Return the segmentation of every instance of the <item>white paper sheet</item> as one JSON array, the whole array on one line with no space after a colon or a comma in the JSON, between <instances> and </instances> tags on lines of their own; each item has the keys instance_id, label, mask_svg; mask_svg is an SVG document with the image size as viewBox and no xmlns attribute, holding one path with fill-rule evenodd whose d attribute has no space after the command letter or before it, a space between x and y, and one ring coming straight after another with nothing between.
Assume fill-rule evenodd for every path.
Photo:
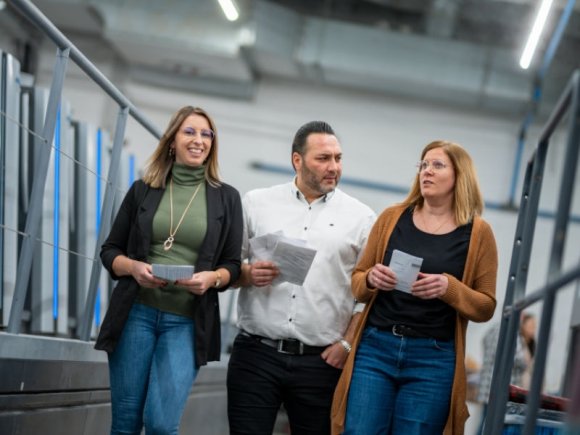
<instances>
[{"instance_id":1,"label":"white paper sheet","mask_svg":"<svg viewBox=\"0 0 580 435\"><path fill-rule=\"evenodd\" d=\"M278 267L280 271L280 275L276 278L275 282L282 282L286 281L298 285L302 285L309 271L316 254L316 250L302 246L298 246L283 240L279 240L275 248L273 255L272 260Z\"/></svg>"},{"instance_id":2,"label":"white paper sheet","mask_svg":"<svg viewBox=\"0 0 580 435\"><path fill-rule=\"evenodd\" d=\"M271 261L273 253L277 243L283 233L279 232L277 233L272 233L266 234L262 236L256 237L249 240L249 258L250 262L259 261Z\"/></svg>"},{"instance_id":3,"label":"white paper sheet","mask_svg":"<svg viewBox=\"0 0 580 435\"><path fill-rule=\"evenodd\" d=\"M152 264L152 271L153 275L159 278L172 282L181 279L187 279L191 278L194 273L195 269L193 265L174 265Z\"/></svg>"},{"instance_id":4,"label":"white paper sheet","mask_svg":"<svg viewBox=\"0 0 580 435\"><path fill-rule=\"evenodd\" d=\"M284 282L288 282L299 285L303 284L309 271L316 254L316 250L309 248L305 240L285 237L282 232L276 232L263 235L249 240L249 254L251 262L262 260L263 261L271 261L276 264L280 271L280 275L274 280L274 284Z\"/></svg>"},{"instance_id":5,"label":"white paper sheet","mask_svg":"<svg viewBox=\"0 0 580 435\"><path fill-rule=\"evenodd\" d=\"M397 284L395 285L395 289L411 294L411 287L413 282L416 281L418 275L423 261L423 258L413 256L399 250L394 249L389 266L397 276Z\"/></svg>"}]
</instances>

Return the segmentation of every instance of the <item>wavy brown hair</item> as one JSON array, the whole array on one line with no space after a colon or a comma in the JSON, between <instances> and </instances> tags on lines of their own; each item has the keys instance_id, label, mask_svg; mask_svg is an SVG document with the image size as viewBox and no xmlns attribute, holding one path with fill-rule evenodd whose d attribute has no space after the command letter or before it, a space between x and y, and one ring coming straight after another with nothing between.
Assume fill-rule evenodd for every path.
<instances>
[{"instance_id":1,"label":"wavy brown hair","mask_svg":"<svg viewBox=\"0 0 580 435\"><path fill-rule=\"evenodd\" d=\"M175 161L175 157L170 155L170 148L180 127L187 117L193 114L197 114L206 118L214 134L210 151L205 163L205 178L208 183L213 186L217 186L221 184L219 176L218 153L218 138L216 126L213 120L206 111L198 107L186 106L178 110L172 117L154 152L148 161L143 178L144 182L154 188L165 188L166 181Z\"/></svg>"},{"instance_id":2,"label":"wavy brown hair","mask_svg":"<svg viewBox=\"0 0 580 435\"><path fill-rule=\"evenodd\" d=\"M440 148L444 151L449 158L454 168L455 174L455 180L453 200L453 206L455 221L458 226L464 225L472 221L474 217L482 214L484 205L474 164L470 156L465 149L458 144L447 141L437 140L426 145L421 154L421 160L423 160L427 152L433 149ZM416 207L420 208L424 205L424 200L420 190L419 172L418 171L408 196L401 204L411 207Z\"/></svg>"}]
</instances>

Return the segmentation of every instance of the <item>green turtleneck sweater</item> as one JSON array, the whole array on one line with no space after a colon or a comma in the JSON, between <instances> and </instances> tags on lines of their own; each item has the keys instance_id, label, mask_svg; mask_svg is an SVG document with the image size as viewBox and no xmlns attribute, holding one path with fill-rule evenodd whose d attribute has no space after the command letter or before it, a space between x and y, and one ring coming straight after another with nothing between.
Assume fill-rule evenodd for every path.
<instances>
[{"instance_id":1,"label":"green turtleneck sweater","mask_svg":"<svg viewBox=\"0 0 580 435\"><path fill-rule=\"evenodd\" d=\"M174 236L174 243L169 251L164 251L164 243L169 236L170 228L170 181L168 180L166 188L153 220L152 239L147 261L151 264L190 265L195 265L198 257L198 253L206 233L207 225L206 188L202 185L186 213L182 222ZM140 288L136 301L163 311L189 317L194 317L195 295L182 288L169 283L165 288ZM173 181L173 230L177 226L188 204L198 185L205 182L205 167L192 167L185 165L174 164L171 174Z\"/></svg>"}]
</instances>

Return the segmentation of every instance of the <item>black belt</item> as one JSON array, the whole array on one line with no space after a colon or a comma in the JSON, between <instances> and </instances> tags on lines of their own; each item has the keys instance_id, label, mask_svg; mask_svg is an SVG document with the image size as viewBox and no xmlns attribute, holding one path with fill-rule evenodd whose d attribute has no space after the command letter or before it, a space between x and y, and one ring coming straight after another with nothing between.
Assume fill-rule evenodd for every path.
<instances>
[{"instance_id":1,"label":"black belt","mask_svg":"<svg viewBox=\"0 0 580 435\"><path fill-rule=\"evenodd\" d=\"M426 334L420 332L410 327L404 325L396 324L397 325L392 325L391 330L393 335L401 337L424 338L430 338L430 336Z\"/></svg>"},{"instance_id":2,"label":"black belt","mask_svg":"<svg viewBox=\"0 0 580 435\"><path fill-rule=\"evenodd\" d=\"M304 355L319 354L323 352L326 346L313 346L305 344L296 339L280 339L276 340L248 333L244 331L239 332L245 336L254 339L260 343L277 350L280 353L294 355Z\"/></svg>"}]
</instances>

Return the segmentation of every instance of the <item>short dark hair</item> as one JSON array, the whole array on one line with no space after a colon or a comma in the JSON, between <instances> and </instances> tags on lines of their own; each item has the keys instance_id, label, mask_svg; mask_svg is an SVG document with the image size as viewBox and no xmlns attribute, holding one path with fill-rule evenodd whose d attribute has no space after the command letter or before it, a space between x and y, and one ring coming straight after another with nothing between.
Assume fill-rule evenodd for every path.
<instances>
[{"instance_id":1,"label":"short dark hair","mask_svg":"<svg viewBox=\"0 0 580 435\"><path fill-rule=\"evenodd\" d=\"M327 123L323 121L311 121L301 126L296 133L292 145L292 154L295 152L301 155L304 155L304 150L308 136L313 133L322 133L331 135L335 135L335 133L331 126Z\"/></svg>"}]
</instances>

